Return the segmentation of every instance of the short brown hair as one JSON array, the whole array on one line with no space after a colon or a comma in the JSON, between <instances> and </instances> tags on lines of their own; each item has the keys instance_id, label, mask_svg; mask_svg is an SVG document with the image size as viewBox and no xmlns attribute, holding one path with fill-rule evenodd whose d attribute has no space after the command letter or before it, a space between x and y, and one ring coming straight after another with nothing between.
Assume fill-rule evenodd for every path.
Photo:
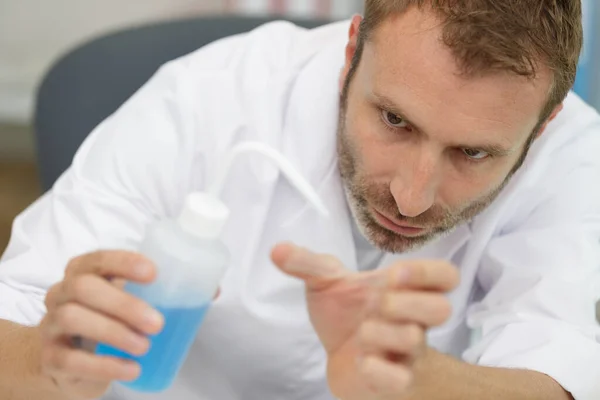
<instances>
[{"instance_id":1,"label":"short brown hair","mask_svg":"<svg viewBox=\"0 0 600 400\"><path fill-rule=\"evenodd\" d=\"M553 72L553 81L547 102L539 118L544 122L550 115L553 109L562 102L574 84L579 56L581 51L583 38L581 18L581 0L365 0L365 13L360 29L358 49L355 59L357 65L360 60L365 43L379 24L389 16L404 12L411 6L428 7L438 15L443 25L442 41L451 49L464 75L472 75L506 71L533 79L542 64Z\"/></svg>"}]
</instances>

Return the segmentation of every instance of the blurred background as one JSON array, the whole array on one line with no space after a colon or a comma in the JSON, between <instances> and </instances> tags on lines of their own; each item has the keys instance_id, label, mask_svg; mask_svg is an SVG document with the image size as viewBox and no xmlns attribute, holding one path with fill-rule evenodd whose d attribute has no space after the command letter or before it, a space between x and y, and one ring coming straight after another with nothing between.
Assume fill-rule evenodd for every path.
<instances>
[{"instance_id":1,"label":"blurred background","mask_svg":"<svg viewBox=\"0 0 600 400\"><path fill-rule=\"evenodd\" d=\"M73 48L110 32L161 21L217 14L272 15L305 18L320 18L345 19L362 10L362 0L85 0L55 0L51 1L29 0L0 0L0 252L4 249L9 237L11 221L14 217L41 194L36 161L36 145L32 125L36 91L45 74L57 59ZM579 78L575 89L588 101L600 109L600 30L597 23L600 19L600 8L596 0L584 0L585 10L586 47L583 54Z\"/></svg>"}]
</instances>

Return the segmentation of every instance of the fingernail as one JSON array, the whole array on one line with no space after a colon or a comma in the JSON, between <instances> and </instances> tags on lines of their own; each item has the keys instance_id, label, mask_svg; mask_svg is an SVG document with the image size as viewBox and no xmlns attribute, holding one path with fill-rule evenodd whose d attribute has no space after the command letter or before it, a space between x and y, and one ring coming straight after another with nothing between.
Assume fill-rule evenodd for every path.
<instances>
[{"instance_id":1,"label":"fingernail","mask_svg":"<svg viewBox=\"0 0 600 400\"><path fill-rule=\"evenodd\" d=\"M141 355L146 353L147 352L149 343L147 339L140 337L136 335L132 335L127 338L128 347L132 349L135 354L137 354Z\"/></svg>"},{"instance_id":2,"label":"fingernail","mask_svg":"<svg viewBox=\"0 0 600 400\"><path fill-rule=\"evenodd\" d=\"M134 380L140 375L141 371L139 364L132 362L126 362L122 364L121 371L121 375L123 376L123 380Z\"/></svg>"},{"instance_id":3,"label":"fingernail","mask_svg":"<svg viewBox=\"0 0 600 400\"><path fill-rule=\"evenodd\" d=\"M397 275L397 283L401 285L404 284L408 283L410 279L410 269L406 267L400 270Z\"/></svg>"},{"instance_id":4,"label":"fingernail","mask_svg":"<svg viewBox=\"0 0 600 400\"><path fill-rule=\"evenodd\" d=\"M142 262L136 264L133 269L135 276L139 279L146 279L151 272L152 268L151 264L150 266L147 262Z\"/></svg>"},{"instance_id":5,"label":"fingernail","mask_svg":"<svg viewBox=\"0 0 600 400\"><path fill-rule=\"evenodd\" d=\"M366 309L367 315L369 315L378 314L379 312L382 297L381 292L378 291L374 291L369 294L366 304Z\"/></svg>"},{"instance_id":6,"label":"fingernail","mask_svg":"<svg viewBox=\"0 0 600 400\"><path fill-rule=\"evenodd\" d=\"M144 319L146 324L153 329L157 329L161 327L162 327L163 321L163 316L157 311L153 309L147 309L144 313Z\"/></svg>"}]
</instances>

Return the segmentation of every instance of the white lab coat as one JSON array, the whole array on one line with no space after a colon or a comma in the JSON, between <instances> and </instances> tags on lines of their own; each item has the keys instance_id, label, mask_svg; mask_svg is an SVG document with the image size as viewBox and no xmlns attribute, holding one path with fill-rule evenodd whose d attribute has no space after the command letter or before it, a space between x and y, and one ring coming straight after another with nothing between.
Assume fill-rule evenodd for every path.
<instances>
[{"instance_id":1,"label":"white lab coat","mask_svg":"<svg viewBox=\"0 0 600 400\"><path fill-rule=\"evenodd\" d=\"M235 162L222 197L233 213L223 235L232 252L233 262L222 284L222 293L210 312L175 385L162 395L142 396L115 385L107 399L146 400L332 400L325 380L325 357L307 316L302 283L279 273L268 259L272 245L285 239L339 257L349 269L357 269L352 224L336 165L335 139L338 111L338 78L343 62L348 21L309 31L284 23L273 23L244 35L228 38L164 66L134 97L92 133L55 187L16 219L12 239L0 266L0 317L26 324L37 324L45 312L43 299L47 289L62 278L65 265L72 256L98 249L135 249L149 221L177 215L186 193L207 188L229 148L243 140L258 140L283 152L318 191L332 215L326 221L280 176L274 166L258 156L247 155ZM493 205L473 221L415 253L384 256L381 267L403 258L444 258L459 265L462 273L461 286L450 295L455 313L446 325L429 333L430 346L477 364L534 369L552 376L580 400L600 399L600 342L593 308L600 258L600 116L572 94L564 110L534 146L525 165Z\"/></svg>"}]
</instances>

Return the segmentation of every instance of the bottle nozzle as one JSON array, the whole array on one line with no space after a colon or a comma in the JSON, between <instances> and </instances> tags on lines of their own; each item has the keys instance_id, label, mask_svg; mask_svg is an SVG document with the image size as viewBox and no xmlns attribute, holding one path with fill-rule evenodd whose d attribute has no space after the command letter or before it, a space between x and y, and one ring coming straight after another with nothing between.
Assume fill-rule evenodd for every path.
<instances>
[{"instance_id":1,"label":"bottle nozzle","mask_svg":"<svg viewBox=\"0 0 600 400\"><path fill-rule=\"evenodd\" d=\"M228 173L237 156L243 153L252 152L258 153L270 159L280 170L287 178L290 182L305 198L319 212L324 216L329 216L328 211L316 192L311 186L295 169L292 165L285 157L275 150L261 143L255 142L244 142L235 147L229 154L220 170L219 174L210 188L209 193L214 197L218 198L223 188Z\"/></svg>"},{"instance_id":2,"label":"bottle nozzle","mask_svg":"<svg viewBox=\"0 0 600 400\"><path fill-rule=\"evenodd\" d=\"M183 209L178 219L179 225L187 232L197 237L206 238L215 238L220 234L229 216L229 210L224 203L219 200L227 175L233 163L238 155L248 152L255 152L265 156L275 163L296 189L324 216L328 216L328 211L316 192L310 185L293 167L289 161L276 151L260 143L252 142L244 142L236 147L231 151L214 182L207 192L190 193L187 198Z\"/></svg>"}]
</instances>

